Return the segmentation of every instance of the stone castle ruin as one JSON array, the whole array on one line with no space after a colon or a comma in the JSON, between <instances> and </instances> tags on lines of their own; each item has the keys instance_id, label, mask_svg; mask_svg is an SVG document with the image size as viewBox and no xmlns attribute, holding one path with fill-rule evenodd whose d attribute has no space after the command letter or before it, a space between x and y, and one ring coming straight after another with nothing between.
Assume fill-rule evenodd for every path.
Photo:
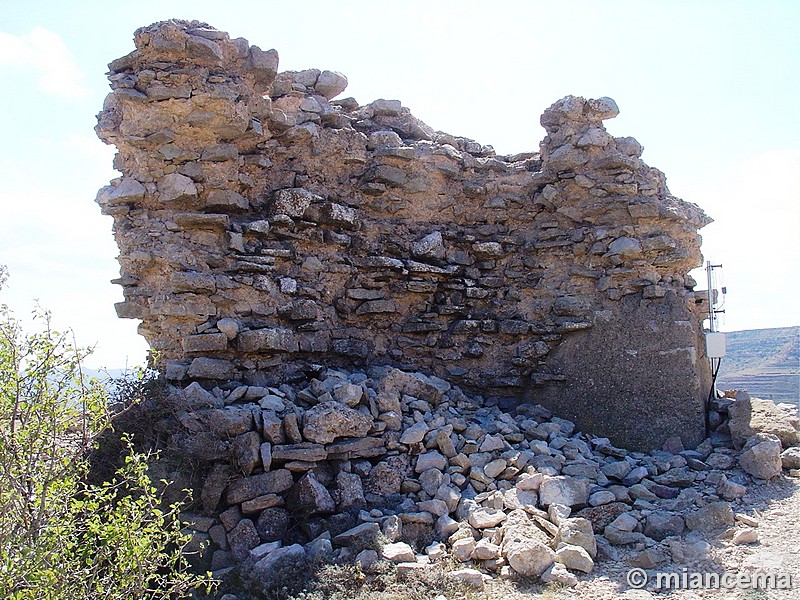
<instances>
[{"instance_id":1,"label":"stone castle ruin","mask_svg":"<svg viewBox=\"0 0 800 600\"><path fill-rule=\"evenodd\" d=\"M116 306L120 317L141 319L140 331L156 351L169 384L165 396L139 404L133 418L165 448L164 479L197 492L183 517L216 577L240 568L266 585L281 560L316 558L360 564L366 574L381 560L397 563L398 573L424 569L448 556L465 567L449 574L471 585L516 574L569 585L623 548L636 552L632 565L650 568L670 553L677 560L707 552L708 543L684 536L735 523L731 505L746 494L744 473L766 480L800 466L797 419L745 394L710 402L711 438L704 437L704 408L711 384L701 325L706 308L687 273L701 262L697 230L710 221L699 208L669 195L663 174L640 161L642 147L632 138L612 138L602 124L618 112L613 100L567 97L550 106L541 118L547 134L538 152L503 157L475 141L434 131L395 100L333 100L346 89L346 77L331 71L278 72L278 55L200 23L168 20L136 31L134 52L110 64L112 90L99 116L98 135L119 149L114 165L123 174L97 195L104 213L114 218L125 301Z\"/></svg>"},{"instance_id":2,"label":"stone castle ruin","mask_svg":"<svg viewBox=\"0 0 800 600\"><path fill-rule=\"evenodd\" d=\"M109 64L112 89L99 116L98 136L118 149L114 165L123 174L97 195L103 213L113 217L125 301L116 306L119 317L141 319L140 332L158 354L170 382L186 385L194 380L207 390L233 381L252 386L275 386L302 379L323 365L350 371L385 365L443 380L504 406L537 402L591 432L628 447L654 447L677 433L690 448L704 437L704 403L711 387L700 322L706 309L687 272L701 264L699 229L711 221L698 207L670 195L662 173L641 161L642 146L631 137L613 138L602 124L619 113L614 100L567 97L549 107L540 119L547 133L538 151L505 157L472 140L435 131L395 100L378 100L363 106L351 98L333 100L346 89L347 78L333 71L278 72L278 55L197 22L168 21L136 31L134 52Z\"/></svg>"}]
</instances>

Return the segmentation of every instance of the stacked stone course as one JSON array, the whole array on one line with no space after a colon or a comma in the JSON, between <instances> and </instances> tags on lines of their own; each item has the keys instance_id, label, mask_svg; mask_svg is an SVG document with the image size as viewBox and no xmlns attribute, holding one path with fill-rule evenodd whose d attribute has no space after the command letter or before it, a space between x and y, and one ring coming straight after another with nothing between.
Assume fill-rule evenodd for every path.
<instances>
[{"instance_id":1,"label":"stacked stone course","mask_svg":"<svg viewBox=\"0 0 800 600\"><path fill-rule=\"evenodd\" d=\"M141 319L140 331L160 356L168 378L176 383L196 380L207 386L233 379L254 385L274 385L306 376L315 363L350 369L382 364L435 375L486 396L540 402L588 429L629 447L652 447L677 432L688 446L699 444L703 434L702 406L710 384L700 324L704 308L687 273L701 262L697 229L710 221L699 208L669 195L663 174L641 162L642 147L632 138L613 138L601 123L619 112L613 100L567 97L553 104L541 118L547 133L539 151L505 157L472 140L434 131L395 100L378 100L362 107L354 99L332 100L346 88L347 78L333 71L278 72L278 55L198 22L168 21L137 30L134 52L110 63L111 92L98 118L97 135L119 149L114 166L124 174L97 195L104 214L113 215L125 301L117 305L119 317Z\"/></svg>"}]
</instances>

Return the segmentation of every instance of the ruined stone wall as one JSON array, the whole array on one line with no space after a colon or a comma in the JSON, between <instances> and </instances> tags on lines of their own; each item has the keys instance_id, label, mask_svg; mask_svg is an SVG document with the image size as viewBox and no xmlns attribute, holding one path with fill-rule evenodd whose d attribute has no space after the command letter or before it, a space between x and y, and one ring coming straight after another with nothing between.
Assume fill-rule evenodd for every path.
<instances>
[{"instance_id":1,"label":"ruined stone wall","mask_svg":"<svg viewBox=\"0 0 800 600\"><path fill-rule=\"evenodd\" d=\"M298 378L319 363L342 368L388 365L443 377L476 394L542 403L588 430L630 447L656 446L676 432L692 447L703 437L703 403L710 385L700 323L703 308L686 273L701 263L697 230L710 221L699 208L670 195L661 172L641 162L642 146L632 138L613 138L602 125L619 112L613 100L566 97L546 110L541 121L547 132L538 152L503 157L475 141L434 131L395 100L378 100L362 107L354 99L332 100L346 89L346 77L331 71L278 72L278 55L199 23L168 21L136 31L136 50L110 64L111 92L99 117L98 136L119 149L114 165L124 175L100 191L97 202L114 221L125 301L117 306L119 317L141 319L140 331L160 356L170 381L211 385L234 379L251 385L275 385Z\"/></svg>"}]
</instances>

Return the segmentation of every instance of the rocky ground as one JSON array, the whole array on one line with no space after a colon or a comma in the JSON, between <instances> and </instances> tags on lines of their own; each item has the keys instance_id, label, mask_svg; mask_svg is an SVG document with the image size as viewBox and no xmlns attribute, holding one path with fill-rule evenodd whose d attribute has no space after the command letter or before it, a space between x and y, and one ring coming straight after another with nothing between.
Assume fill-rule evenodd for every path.
<instances>
[{"instance_id":1,"label":"rocky ground","mask_svg":"<svg viewBox=\"0 0 800 600\"><path fill-rule=\"evenodd\" d=\"M757 570L792 574L793 586L790 590L725 589L684 589L656 590L651 586L643 590L633 589L627 584L626 579L633 553L623 551L614 561L598 561L592 574L578 576L578 584L573 588L554 590L541 586L528 586L496 582L486 588L485 597L498 600L525 600L542 593L553 599L565 599L610 600L620 598L635 600L645 600L653 598L698 599L764 599L777 600L800 598L800 479L783 478L772 482L762 482L753 486L742 500L741 515L753 518L757 522L758 542L750 544L734 544L730 531L707 538L710 545L708 559L687 566L692 572L751 573ZM682 565L674 564L664 567L665 571L682 573ZM739 520L734 531L745 530L745 524Z\"/></svg>"}]
</instances>

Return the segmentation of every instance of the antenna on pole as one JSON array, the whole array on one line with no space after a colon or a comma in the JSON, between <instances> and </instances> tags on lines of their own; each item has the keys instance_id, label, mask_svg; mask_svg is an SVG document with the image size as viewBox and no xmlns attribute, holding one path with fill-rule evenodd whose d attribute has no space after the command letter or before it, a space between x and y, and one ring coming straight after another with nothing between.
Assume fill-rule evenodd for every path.
<instances>
[{"instance_id":1,"label":"antenna on pole","mask_svg":"<svg viewBox=\"0 0 800 600\"><path fill-rule=\"evenodd\" d=\"M709 331L713 333L717 331L718 323L718 319L717 315L725 312L724 308L716 308L718 298L714 275L714 270L723 268L721 264L714 265L708 260L706 264L707 283L708 305ZM721 287L723 298L727 291L725 287ZM724 299L722 304L724 307Z\"/></svg>"},{"instance_id":2,"label":"antenna on pole","mask_svg":"<svg viewBox=\"0 0 800 600\"><path fill-rule=\"evenodd\" d=\"M721 290L723 301L719 307L717 290L715 279L715 270L723 268L721 264L714 265L708 260L706 264L708 303L708 315L709 327L705 333L706 349L706 354L711 364L712 381L706 405L706 436L710 434L709 414L710 402L716 395L716 382L722 359L726 353L726 341L725 334L717 331L719 318L719 314L725 313L724 304L724 299L727 289L723 286Z\"/></svg>"}]
</instances>

